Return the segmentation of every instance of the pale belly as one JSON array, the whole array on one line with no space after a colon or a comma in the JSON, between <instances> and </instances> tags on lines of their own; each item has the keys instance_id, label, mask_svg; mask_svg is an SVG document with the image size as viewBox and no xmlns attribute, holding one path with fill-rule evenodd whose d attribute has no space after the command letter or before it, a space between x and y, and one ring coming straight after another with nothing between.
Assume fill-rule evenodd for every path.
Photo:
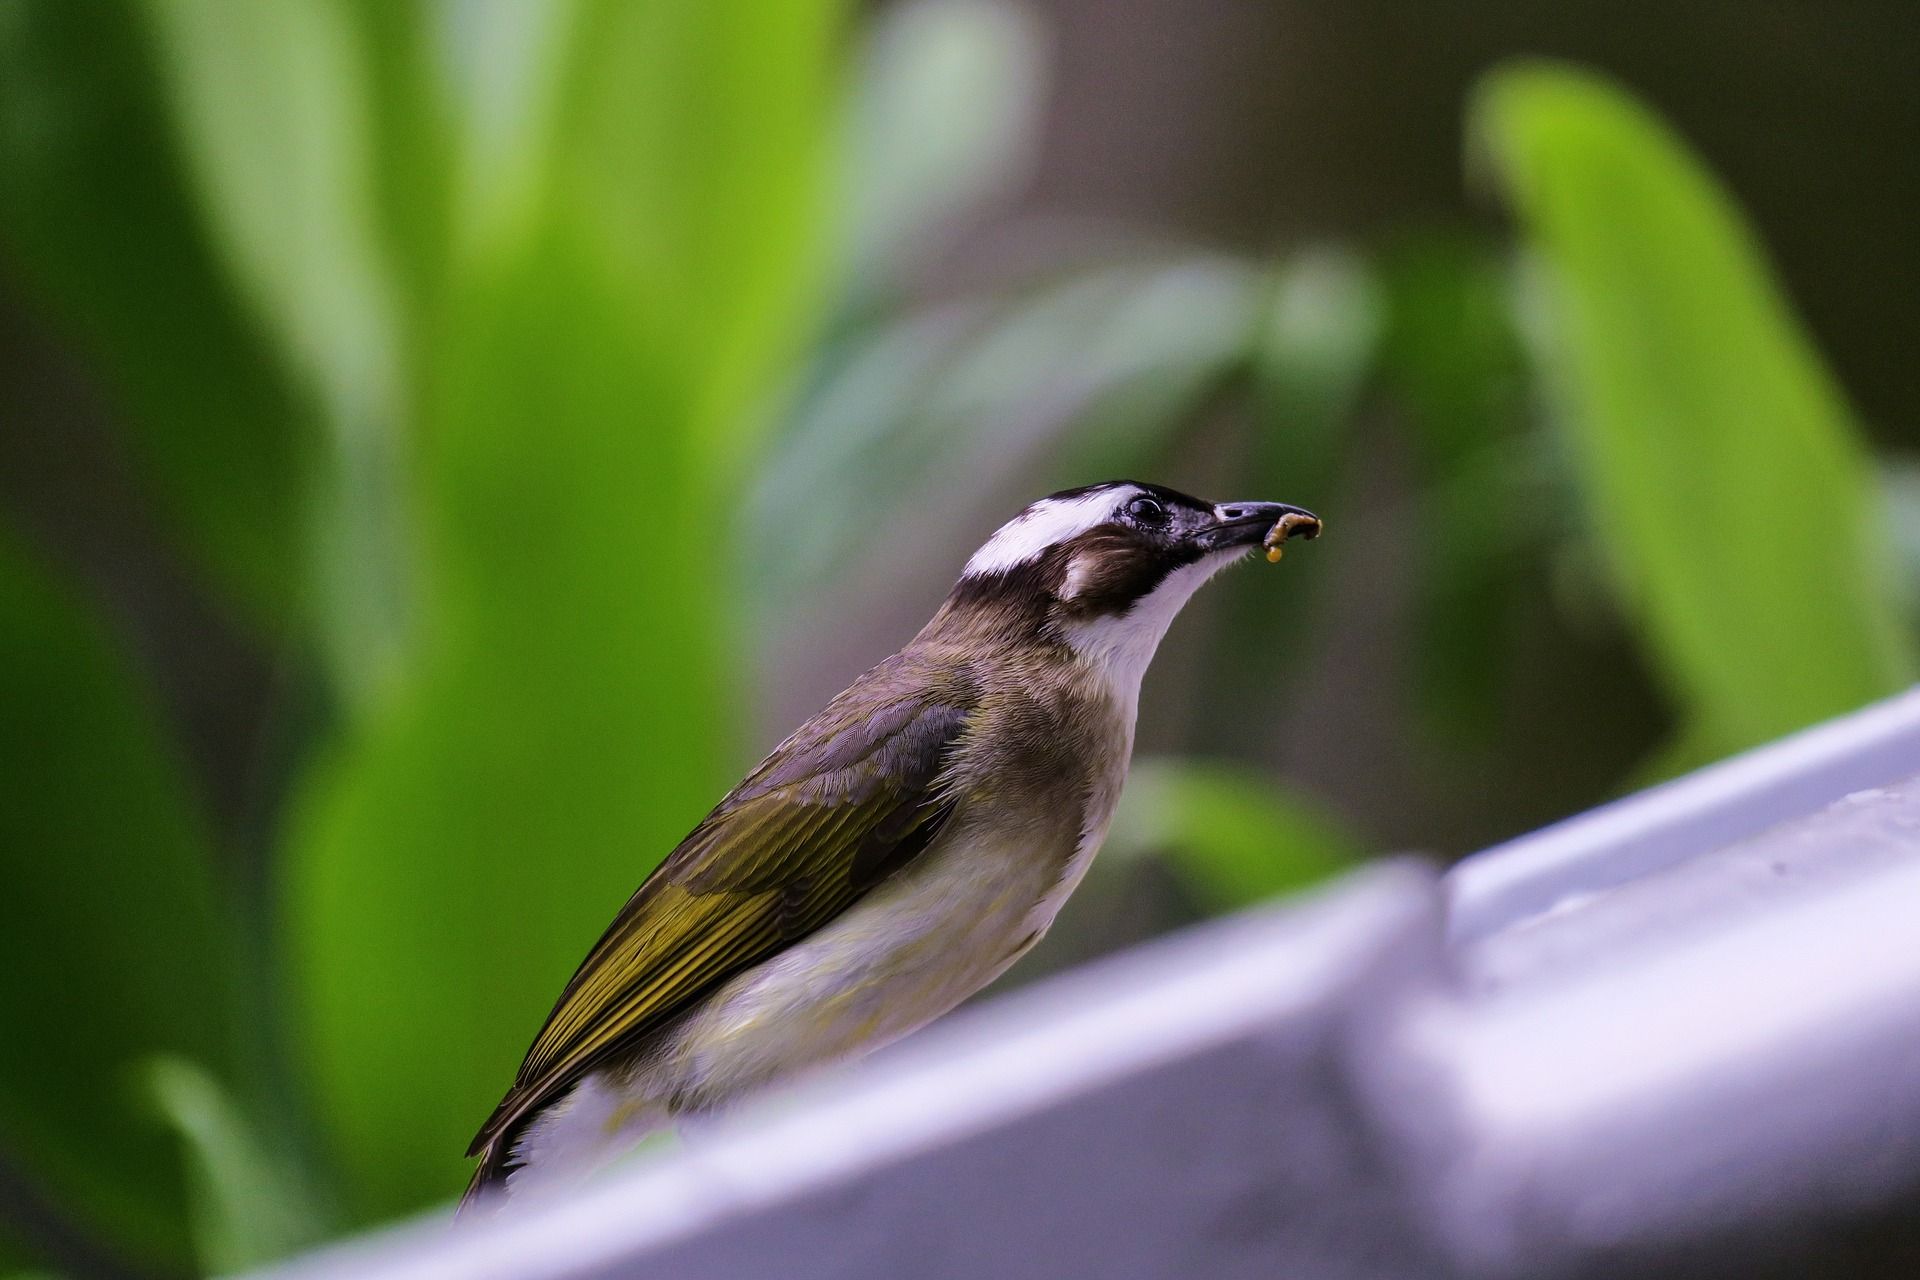
<instances>
[{"instance_id":1,"label":"pale belly","mask_svg":"<svg viewBox=\"0 0 1920 1280\"><path fill-rule=\"evenodd\" d=\"M1040 938L1085 867L1079 822L1049 831L1028 826L1018 844L972 838L966 829L949 832L914 866L886 883L811 937L730 982L677 1028L660 1055L638 1072L656 1092L663 1084L679 1110L706 1110L777 1079L881 1047L939 1017L992 981Z\"/></svg>"},{"instance_id":2,"label":"pale belly","mask_svg":"<svg viewBox=\"0 0 1920 1280\"><path fill-rule=\"evenodd\" d=\"M1039 814L1020 824L955 822L921 858L810 937L731 980L668 1029L636 1060L589 1074L573 1093L530 1124L518 1149L524 1165L511 1179L516 1193L564 1168L568 1180L617 1154L640 1136L682 1118L714 1111L771 1083L869 1052L924 1026L991 982L1043 935L1103 840L1112 805L1102 794L1096 814ZM999 839L978 834L989 826Z\"/></svg>"}]
</instances>

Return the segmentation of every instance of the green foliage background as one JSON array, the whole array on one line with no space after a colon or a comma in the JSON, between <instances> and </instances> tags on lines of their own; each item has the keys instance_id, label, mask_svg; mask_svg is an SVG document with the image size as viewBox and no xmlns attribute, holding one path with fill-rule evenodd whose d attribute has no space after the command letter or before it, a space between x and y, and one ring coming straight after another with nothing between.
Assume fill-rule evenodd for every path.
<instances>
[{"instance_id":1,"label":"green foliage background","mask_svg":"<svg viewBox=\"0 0 1920 1280\"><path fill-rule=\"evenodd\" d=\"M950 494L1019 478L1156 472L1207 406L1229 398L1257 425L1234 462L1245 492L1319 504L1365 467L1356 415L1384 397L1411 423L1422 511L1450 536L1422 569L1420 693L1431 741L1468 749L1497 732L1489 671L1460 661L1571 547L1654 676L1674 729L1619 786L1719 757L1901 688L1912 657L1868 445L1734 202L1652 111L1595 73L1539 62L1491 70L1465 116L1472 172L1513 217L1507 241L1460 233L1252 260L1178 249L1068 272L928 311L899 283L915 244L1003 176L1034 109L1034 37L1017 10L980 2L906 5L858 45L837 4L675 0L449 7L354 0L176 0L90 5L18 0L0 14L0 245L22 294L93 375L166 536L229 623L272 658L276 732L240 823L220 820L121 616L26 534L0 528L0 676L8 769L0 832L8 895L0 955L0 1138L8 1174L60 1220L68 1258L153 1272L242 1269L344 1229L443 1202L461 1187L464 1150L553 994L615 905L724 788L751 745L744 671L811 599L857 582L867 547ZM1232 909L1339 869L1375 843L1312 796L1255 765L1172 755L1142 762L1113 837L1113 861L1158 860L1200 911ZM1275 706L1274 639L1330 625L1331 573L1290 556L1287 589L1244 592L1216 617L1190 698L1205 713L1261 715ZM782 554L717 559L719 540ZM23 1266L47 1241L19 1228Z\"/></svg>"}]
</instances>

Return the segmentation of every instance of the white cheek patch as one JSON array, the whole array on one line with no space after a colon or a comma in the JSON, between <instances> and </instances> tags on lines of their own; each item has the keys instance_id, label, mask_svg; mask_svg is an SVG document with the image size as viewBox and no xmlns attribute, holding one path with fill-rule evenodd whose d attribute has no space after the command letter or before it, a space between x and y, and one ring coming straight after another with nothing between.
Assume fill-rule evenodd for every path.
<instances>
[{"instance_id":1,"label":"white cheek patch","mask_svg":"<svg viewBox=\"0 0 1920 1280\"><path fill-rule=\"evenodd\" d=\"M973 577L1002 572L1035 559L1050 547L1068 540L1108 520L1117 508L1137 491L1128 488L1098 490L1068 499L1046 499L1035 503L999 529L968 561L963 576Z\"/></svg>"},{"instance_id":2,"label":"white cheek patch","mask_svg":"<svg viewBox=\"0 0 1920 1280\"><path fill-rule=\"evenodd\" d=\"M1077 598L1086 588L1091 577L1094 566L1094 557L1083 551L1072 558L1058 594L1061 600L1071 600Z\"/></svg>"}]
</instances>

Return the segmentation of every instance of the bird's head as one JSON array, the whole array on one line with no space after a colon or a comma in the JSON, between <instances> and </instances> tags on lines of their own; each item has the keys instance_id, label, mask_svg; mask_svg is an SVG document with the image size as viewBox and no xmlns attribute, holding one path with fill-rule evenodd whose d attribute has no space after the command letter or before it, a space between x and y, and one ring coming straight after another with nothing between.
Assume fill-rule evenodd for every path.
<instances>
[{"instance_id":1,"label":"bird's head","mask_svg":"<svg viewBox=\"0 0 1920 1280\"><path fill-rule=\"evenodd\" d=\"M1034 502L1000 528L972 555L948 602L951 614L1027 619L1086 655L1143 667L1173 617L1197 588L1221 569L1269 543L1269 535L1286 520L1281 536L1314 537L1320 531L1318 518L1298 507L1272 502L1212 503L1160 486L1130 481L1113 481L1060 492Z\"/></svg>"}]
</instances>

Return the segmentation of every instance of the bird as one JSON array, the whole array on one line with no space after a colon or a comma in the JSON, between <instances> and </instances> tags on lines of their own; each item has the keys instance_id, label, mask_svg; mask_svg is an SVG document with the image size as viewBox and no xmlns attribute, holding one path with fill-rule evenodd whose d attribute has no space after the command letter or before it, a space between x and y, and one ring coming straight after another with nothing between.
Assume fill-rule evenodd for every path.
<instances>
[{"instance_id":1,"label":"bird","mask_svg":"<svg viewBox=\"0 0 1920 1280\"><path fill-rule=\"evenodd\" d=\"M1024 507L973 554L935 615L908 644L857 679L750 771L639 886L566 984L504 1096L468 1149L479 1161L461 1208L572 1189L656 1130L698 1123L754 1092L882 1047L934 1020L992 981L1040 941L1105 838L1129 765L1142 676L1174 617L1197 589L1230 563L1322 527L1311 511L1277 502L1210 503L1153 483L1113 481L1056 492Z\"/></svg>"}]
</instances>

